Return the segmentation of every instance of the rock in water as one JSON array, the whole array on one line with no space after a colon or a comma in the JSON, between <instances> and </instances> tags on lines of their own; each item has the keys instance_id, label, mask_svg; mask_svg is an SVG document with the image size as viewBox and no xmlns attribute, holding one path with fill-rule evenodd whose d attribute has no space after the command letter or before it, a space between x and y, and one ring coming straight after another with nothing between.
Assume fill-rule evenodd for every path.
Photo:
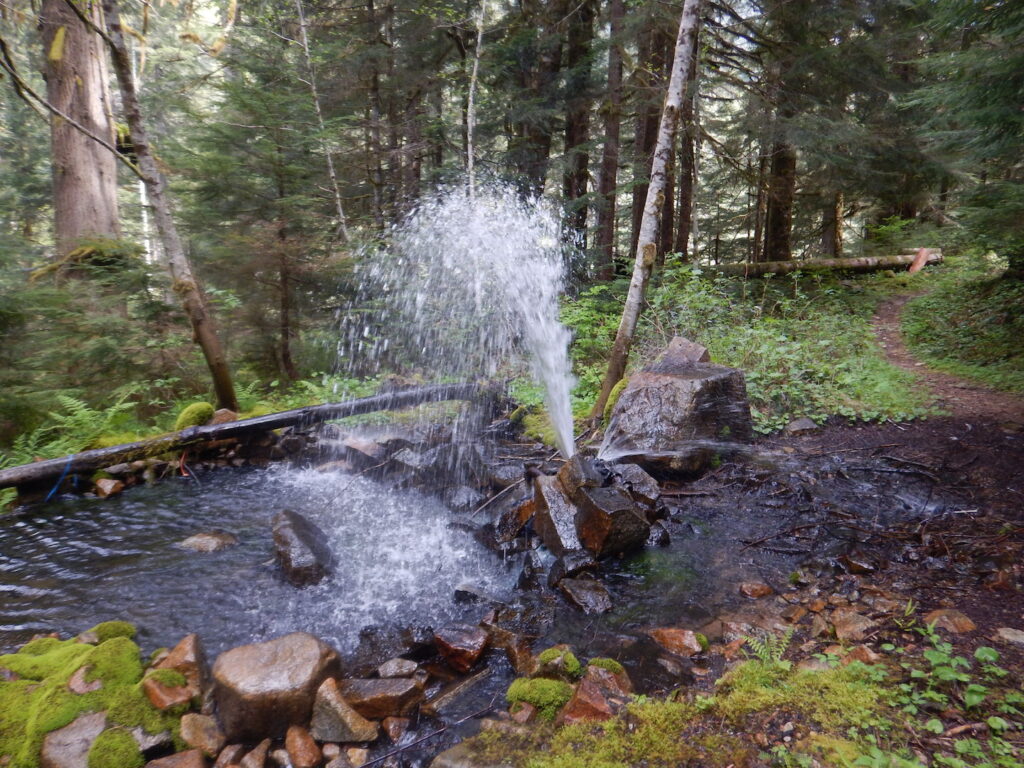
<instances>
[{"instance_id":1,"label":"rock in water","mask_svg":"<svg viewBox=\"0 0 1024 768\"><path fill-rule=\"evenodd\" d=\"M333 554L326 545L327 536L321 529L301 515L290 510L283 510L274 516L272 523L276 559L289 583L299 587L320 582L333 568Z\"/></svg>"},{"instance_id":2,"label":"rock in water","mask_svg":"<svg viewBox=\"0 0 1024 768\"><path fill-rule=\"evenodd\" d=\"M221 654L213 666L214 693L218 714L228 741L255 741L264 736L282 737L290 725L308 723L317 691L324 680L340 673L338 654L314 636L304 633L293 633L267 642L236 647Z\"/></svg>"},{"instance_id":3,"label":"rock in water","mask_svg":"<svg viewBox=\"0 0 1024 768\"><path fill-rule=\"evenodd\" d=\"M546 547L558 557L568 551L581 549L581 545L576 530L576 509L570 502L556 477L540 476L535 479L535 494L536 512L534 518L534 527Z\"/></svg>"},{"instance_id":4,"label":"rock in water","mask_svg":"<svg viewBox=\"0 0 1024 768\"><path fill-rule=\"evenodd\" d=\"M327 678L318 690L315 699L310 729L313 738L322 742L359 742L374 741L378 735L378 725L360 715L345 699L340 692L334 678Z\"/></svg>"},{"instance_id":5,"label":"rock in water","mask_svg":"<svg viewBox=\"0 0 1024 768\"><path fill-rule=\"evenodd\" d=\"M576 526L579 538L584 547L596 557L600 558L629 551L644 545L650 532L650 526L644 514L640 512L628 494L619 487L602 488L581 488L575 499L578 507Z\"/></svg>"},{"instance_id":6,"label":"rock in water","mask_svg":"<svg viewBox=\"0 0 1024 768\"><path fill-rule=\"evenodd\" d=\"M699 474L731 443L749 441L752 437L752 425L743 372L707 362L695 362L686 354L673 354L670 348L659 360L631 378L614 408L602 451L606 454L628 457L658 477Z\"/></svg>"},{"instance_id":7,"label":"rock in water","mask_svg":"<svg viewBox=\"0 0 1024 768\"><path fill-rule=\"evenodd\" d=\"M489 638L487 632L480 628L467 625L454 625L437 631L434 636L435 643L442 657L456 670L463 673L468 672L480 657L487 646Z\"/></svg>"},{"instance_id":8,"label":"rock in water","mask_svg":"<svg viewBox=\"0 0 1024 768\"><path fill-rule=\"evenodd\" d=\"M570 578L564 578L559 582L558 586L572 604L587 614L600 614L611 610L612 606L611 598L606 588L598 581L587 578L574 579Z\"/></svg>"},{"instance_id":9,"label":"rock in water","mask_svg":"<svg viewBox=\"0 0 1024 768\"><path fill-rule=\"evenodd\" d=\"M47 734L43 741L40 757L40 765L46 768L79 768L87 764L87 756L92 743L106 727L106 714L101 712L81 715L68 725Z\"/></svg>"}]
</instances>

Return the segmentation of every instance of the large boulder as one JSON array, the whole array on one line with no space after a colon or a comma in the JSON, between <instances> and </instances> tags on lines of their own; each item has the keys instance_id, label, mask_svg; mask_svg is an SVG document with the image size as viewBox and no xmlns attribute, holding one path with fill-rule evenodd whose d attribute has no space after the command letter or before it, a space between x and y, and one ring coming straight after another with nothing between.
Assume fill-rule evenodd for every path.
<instances>
[{"instance_id":1,"label":"large boulder","mask_svg":"<svg viewBox=\"0 0 1024 768\"><path fill-rule=\"evenodd\" d=\"M575 499L578 509L575 522L579 539L585 549L598 558L621 553L644 546L650 532L650 526L644 514L625 491L617 487L601 488L581 488Z\"/></svg>"},{"instance_id":2,"label":"large boulder","mask_svg":"<svg viewBox=\"0 0 1024 768\"><path fill-rule=\"evenodd\" d=\"M334 556L325 542L329 539L321 529L301 515L290 510L283 510L275 515L272 520L273 535L276 559L287 581L297 587L317 583L333 570Z\"/></svg>"},{"instance_id":3,"label":"large boulder","mask_svg":"<svg viewBox=\"0 0 1024 768\"><path fill-rule=\"evenodd\" d=\"M534 528L546 547L558 557L568 551L581 549L581 545L576 530L576 509L570 501L562 485L556 477L542 475L535 478L535 503Z\"/></svg>"},{"instance_id":4,"label":"large boulder","mask_svg":"<svg viewBox=\"0 0 1024 768\"><path fill-rule=\"evenodd\" d=\"M314 636L299 632L264 642L237 647L220 654L213 667L214 695L219 718L228 741L256 741L266 736L279 737L284 735L290 725L308 723L317 691L324 680L340 673L340 665L337 653Z\"/></svg>"},{"instance_id":5,"label":"large boulder","mask_svg":"<svg viewBox=\"0 0 1024 768\"><path fill-rule=\"evenodd\" d=\"M731 445L752 440L752 425L743 372L739 370L696 360L679 345L674 350L671 345L668 351L653 364L631 377L613 409L602 452L609 459L620 457L639 464L657 477L698 474L712 464L716 457L728 453Z\"/></svg>"}]
</instances>

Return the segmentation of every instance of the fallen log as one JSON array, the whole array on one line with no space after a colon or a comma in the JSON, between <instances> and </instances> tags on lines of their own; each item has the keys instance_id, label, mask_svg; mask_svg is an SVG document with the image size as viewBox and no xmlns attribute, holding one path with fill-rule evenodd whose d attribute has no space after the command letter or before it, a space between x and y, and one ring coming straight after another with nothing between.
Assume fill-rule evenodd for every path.
<instances>
[{"instance_id":1,"label":"fallen log","mask_svg":"<svg viewBox=\"0 0 1024 768\"><path fill-rule=\"evenodd\" d=\"M86 451L59 458L6 468L0 471L0 488L16 487L38 483L67 475L90 473L108 466L209 444L213 442L262 433L289 426L304 425L386 410L391 410L433 402L455 400L494 399L495 391L479 385L463 383L431 386L362 398L345 402L316 405L222 424L191 427L184 430L137 442Z\"/></svg>"},{"instance_id":2,"label":"fallen log","mask_svg":"<svg viewBox=\"0 0 1024 768\"><path fill-rule=\"evenodd\" d=\"M751 263L742 262L717 265L717 269L728 274L741 275L748 277L758 277L768 274L785 274L797 271L843 270L855 272L868 272L877 270L909 268L918 257L916 253L886 256L778 261ZM922 265L942 262L943 258L941 248L923 249L927 253Z\"/></svg>"}]
</instances>

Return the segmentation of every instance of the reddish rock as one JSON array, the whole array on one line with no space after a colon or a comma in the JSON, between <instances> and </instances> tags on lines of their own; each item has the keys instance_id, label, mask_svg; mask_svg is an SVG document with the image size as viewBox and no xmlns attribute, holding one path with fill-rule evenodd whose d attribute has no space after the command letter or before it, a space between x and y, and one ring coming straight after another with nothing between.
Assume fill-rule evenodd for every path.
<instances>
[{"instance_id":1,"label":"reddish rock","mask_svg":"<svg viewBox=\"0 0 1024 768\"><path fill-rule=\"evenodd\" d=\"M285 748L292 768L314 768L320 764L322 757L321 751L308 730L301 726L293 725L287 731L285 741Z\"/></svg>"},{"instance_id":2,"label":"reddish rock","mask_svg":"<svg viewBox=\"0 0 1024 768\"><path fill-rule=\"evenodd\" d=\"M382 726L388 737L392 742L397 743L407 731L411 722L408 718L400 717L388 717L383 720Z\"/></svg>"},{"instance_id":3,"label":"reddish rock","mask_svg":"<svg viewBox=\"0 0 1024 768\"><path fill-rule=\"evenodd\" d=\"M660 496L661 491L659 483L640 467L634 464L619 464L614 467L614 473L633 499L649 508L653 508Z\"/></svg>"},{"instance_id":4,"label":"reddish rock","mask_svg":"<svg viewBox=\"0 0 1024 768\"><path fill-rule=\"evenodd\" d=\"M605 691L611 694L626 697L633 693L632 683L624 670L620 673L616 674L602 667L594 666L587 666L584 675L584 679L592 681Z\"/></svg>"},{"instance_id":5,"label":"reddish rock","mask_svg":"<svg viewBox=\"0 0 1024 768\"><path fill-rule=\"evenodd\" d=\"M145 768L206 768L207 764L206 760L202 752L196 749L186 751L177 753L170 756L147 762Z\"/></svg>"},{"instance_id":6,"label":"reddish rock","mask_svg":"<svg viewBox=\"0 0 1024 768\"><path fill-rule=\"evenodd\" d=\"M274 737L283 736L289 725L308 723L317 690L324 680L340 671L338 656L334 650L311 635L304 633L293 633L267 642L241 646L222 653L213 667L214 695L220 720L228 739L232 741L254 740L268 735Z\"/></svg>"},{"instance_id":7,"label":"reddish rock","mask_svg":"<svg viewBox=\"0 0 1024 768\"><path fill-rule=\"evenodd\" d=\"M178 643L167 655L162 657L154 666L158 669L168 669L176 671L185 676L192 697L200 696L207 683L206 665L205 654L198 636L194 633L185 636Z\"/></svg>"},{"instance_id":8,"label":"reddish rock","mask_svg":"<svg viewBox=\"0 0 1024 768\"><path fill-rule=\"evenodd\" d=\"M80 695L98 690L103 687L100 680L87 681L87 677L89 672L92 668L89 664L78 669L71 677L68 682L68 687L72 692Z\"/></svg>"},{"instance_id":9,"label":"reddish rock","mask_svg":"<svg viewBox=\"0 0 1024 768\"><path fill-rule=\"evenodd\" d=\"M378 720L390 716L405 716L423 699L423 690L413 679L399 679L343 679L338 682L340 693L353 708L364 717Z\"/></svg>"},{"instance_id":10,"label":"reddish rock","mask_svg":"<svg viewBox=\"0 0 1024 768\"><path fill-rule=\"evenodd\" d=\"M435 643L441 655L449 665L458 671L465 673L475 664L486 648L488 643L488 633L480 628L467 625L454 625L437 631L434 636Z\"/></svg>"},{"instance_id":11,"label":"reddish rock","mask_svg":"<svg viewBox=\"0 0 1024 768\"><path fill-rule=\"evenodd\" d=\"M68 725L47 734L43 740L39 758L41 768L82 768L87 765L87 756L92 743L106 727L106 715L102 712L81 715Z\"/></svg>"},{"instance_id":12,"label":"reddish rock","mask_svg":"<svg viewBox=\"0 0 1024 768\"><path fill-rule=\"evenodd\" d=\"M864 639L870 630L876 627L875 622L851 609L847 608L837 608L832 614L831 619L837 638L842 641L858 642Z\"/></svg>"},{"instance_id":13,"label":"reddish rock","mask_svg":"<svg viewBox=\"0 0 1024 768\"><path fill-rule=\"evenodd\" d=\"M844 666L856 661L868 664L876 664L882 661L883 657L866 645L859 645L852 648L842 660Z\"/></svg>"},{"instance_id":14,"label":"reddish rock","mask_svg":"<svg viewBox=\"0 0 1024 768\"><path fill-rule=\"evenodd\" d=\"M377 669L378 676L382 678L399 678L410 677L415 674L418 667L417 663L410 660L399 658L394 658L380 665Z\"/></svg>"},{"instance_id":15,"label":"reddish rock","mask_svg":"<svg viewBox=\"0 0 1024 768\"><path fill-rule=\"evenodd\" d=\"M327 678L319 688L316 694L310 728L313 737L322 742L333 742L374 741L378 734L378 726L360 714L339 690L337 682L332 678Z\"/></svg>"},{"instance_id":16,"label":"reddish rock","mask_svg":"<svg viewBox=\"0 0 1024 768\"><path fill-rule=\"evenodd\" d=\"M495 522L495 540L499 543L507 543L512 541L536 512L536 501L532 497L517 505L506 509L502 511Z\"/></svg>"},{"instance_id":17,"label":"reddish rock","mask_svg":"<svg viewBox=\"0 0 1024 768\"><path fill-rule=\"evenodd\" d=\"M723 654L726 660L731 661L739 657L746 642L745 638L740 638L731 641L723 647Z\"/></svg>"},{"instance_id":18,"label":"reddish rock","mask_svg":"<svg viewBox=\"0 0 1024 768\"><path fill-rule=\"evenodd\" d=\"M614 714L612 707L606 696L599 686L591 680L584 679L577 686L571 699L562 709L556 721L560 724L570 724L580 722L609 720Z\"/></svg>"},{"instance_id":19,"label":"reddish rock","mask_svg":"<svg viewBox=\"0 0 1024 768\"><path fill-rule=\"evenodd\" d=\"M239 768L265 768L267 758L271 745L271 740L268 738L262 741L252 750L246 754L239 764Z\"/></svg>"},{"instance_id":20,"label":"reddish rock","mask_svg":"<svg viewBox=\"0 0 1024 768\"><path fill-rule=\"evenodd\" d=\"M600 614L611 610L613 608L610 595L602 583L591 578L564 578L558 583L558 587L573 605L581 610L586 614Z\"/></svg>"},{"instance_id":21,"label":"reddish rock","mask_svg":"<svg viewBox=\"0 0 1024 768\"><path fill-rule=\"evenodd\" d=\"M781 617L791 623L798 623L802 618L808 614L808 610L804 607L800 605L790 605L781 612Z\"/></svg>"},{"instance_id":22,"label":"reddish rock","mask_svg":"<svg viewBox=\"0 0 1024 768\"><path fill-rule=\"evenodd\" d=\"M958 634L973 631L977 628L975 623L968 617L960 611L951 609L940 609L928 613L923 619L925 623L945 630L953 634Z\"/></svg>"},{"instance_id":23,"label":"reddish rock","mask_svg":"<svg viewBox=\"0 0 1024 768\"><path fill-rule=\"evenodd\" d=\"M691 363L711 363L710 354L706 347L681 336L675 336L655 361L655 365L662 364L668 364L681 366Z\"/></svg>"},{"instance_id":24,"label":"reddish rock","mask_svg":"<svg viewBox=\"0 0 1024 768\"><path fill-rule=\"evenodd\" d=\"M767 596L773 594L774 590L768 585L762 582L744 582L739 586L740 593L749 598L755 599Z\"/></svg>"},{"instance_id":25,"label":"reddish rock","mask_svg":"<svg viewBox=\"0 0 1024 768\"><path fill-rule=\"evenodd\" d=\"M97 496L101 498L106 498L118 494L124 490L125 485L122 481L111 478L101 478L96 481L94 490Z\"/></svg>"},{"instance_id":26,"label":"reddish rock","mask_svg":"<svg viewBox=\"0 0 1024 768\"><path fill-rule=\"evenodd\" d=\"M520 725L524 725L534 720L538 711L536 707L528 702L521 701L515 703L510 710L510 715L512 720Z\"/></svg>"},{"instance_id":27,"label":"reddish rock","mask_svg":"<svg viewBox=\"0 0 1024 768\"><path fill-rule=\"evenodd\" d=\"M181 739L189 746L200 750L209 757L215 757L221 752L225 745L225 737L216 720L212 716L194 713L187 713L181 718L180 727Z\"/></svg>"},{"instance_id":28,"label":"reddish rock","mask_svg":"<svg viewBox=\"0 0 1024 768\"><path fill-rule=\"evenodd\" d=\"M581 545L576 528L576 509L570 502L557 478L543 475L535 478L535 503L534 528L546 547L558 557L568 551L580 549Z\"/></svg>"},{"instance_id":29,"label":"reddish rock","mask_svg":"<svg viewBox=\"0 0 1024 768\"><path fill-rule=\"evenodd\" d=\"M656 643L670 652L682 656L691 656L701 653L703 649L696 635L693 631L677 628L660 628L647 631Z\"/></svg>"},{"instance_id":30,"label":"reddish rock","mask_svg":"<svg viewBox=\"0 0 1024 768\"><path fill-rule=\"evenodd\" d=\"M645 514L638 509L636 504L621 487L582 488L574 499L578 510L575 520L578 537L584 548L598 558L623 553L643 546L648 538L650 527Z\"/></svg>"},{"instance_id":31,"label":"reddish rock","mask_svg":"<svg viewBox=\"0 0 1024 768\"><path fill-rule=\"evenodd\" d=\"M365 748L353 747L349 747L344 751L350 765L354 768L359 768L367 762L369 758L369 750Z\"/></svg>"},{"instance_id":32,"label":"reddish rock","mask_svg":"<svg viewBox=\"0 0 1024 768\"><path fill-rule=\"evenodd\" d=\"M822 614L815 614L812 620L810 631L811 637L820 637L827 636L830 631L829 624Z\"/></svg>"},{"instance_id":33,"label":"reddish rock","mask_svg":"<svg viewBox=\"0 0 1024 768\"><path fill-rule=\"evenodd\" d=\"M208 425L217 425L237 421L238 417L238 413L226 408L222 408L215 411Z\"/></svg>"},{"instance_id":34,"label":"reddish rock","mask_svg":"<svg viewBox=\"0 0 1024 768\"><path fill-rule=\"evenodd\" d=\"M224 748L220 753L214 765L214 768L227 768L232 765L236 765L240 762L246 751L244 745L240 744L232 744Z\"/></svg>"},{"instance_id":35,"label":"reddish rock","mask_svg":"<svg viewBox=\"0 0 1024 768\"><path fill-rule=\"evenodd\" d=\"M813 613L819 613L825 609L828 604L826 600L820 598L816 598L807 603L808 610Z\"/></svg>"},{"instance_id":36,"label":"reddish rock","mask_svg":"<svg viewBox=\"0 0 1024 768\"><path fill-rule=\"evenodd\" d=\"M190 702L193 694L189 686L168 686L152 676L147 676L142 682L142 689L150 703L156 708L162 710Z\"/></svg>"}]
</instances>

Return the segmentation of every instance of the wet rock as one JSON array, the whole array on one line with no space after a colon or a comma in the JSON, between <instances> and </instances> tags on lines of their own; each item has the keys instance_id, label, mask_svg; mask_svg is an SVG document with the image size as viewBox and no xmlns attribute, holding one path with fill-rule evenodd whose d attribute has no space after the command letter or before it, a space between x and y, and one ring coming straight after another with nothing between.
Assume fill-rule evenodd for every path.
<instances>
[{"instance_id":1,"label":"wet rock","mask_svg":"<svg viewBox=\"0 0 1024 768\"><path fill-rule=\"evenodd\" d=\"M359 768L365 764L369 758L369 750L358 747L348 747L345 751L345 755L350 765L354 768Z\"/></svg>"},{"instance_id":2,"label":"wet rock","mask_svg":"<svg viewBox=\"0 0 1024 768\"><path fill-rule=\"evenodd\" d=\"M195 534L178 543L177 547L199 553L208 553L222 551L238 544L238 539L232 534L222 531L213 531Z\"/></svg>"},{"instance_id":3,"label":"wet rock","mask_svg":"<svg viewBox=\"0 0 1024 768\"><path fill-rule=\"evenodd\" d=\"M503 760L495 762L485 762L476 754L471 741L463 741L437 755L430 764L429 768L507 768L507 763Z\"/></svg>"},{"instance_id":4,"label":"wet rock","mask_svg":"<svg viewBox=\"0 0 1024 768\"><path fill-rule=\"evenodd\" d=\"M333 569L334 556L325 542L329 540L325 533L318 527L299 514L290 510L283 510L274 516L272 523L276 559L288 582L296 586L303 586L319 582Z\"/></svg>"},{"instance_id":5,"label":"wet rock","mask_svg":"<svg viewBox=\"0 0 1024 768\"><path fill-rule=\"evenodd\" d=\"M590 664L584 672L584 678L593 682L607 692L622 697L629 697L633 692L632 683L624 669L620 672L614 672L603 667Z\"/></svg>"},{"instance_id":6,"label":"wet rock","mask_svg":"<svg viewBox=\"0 0 1024 768\"><path fill-rule=\"evenodd\" d=\"M342 696L359 714L368 719L378 720L390 716L403 716L411 712L423 698L423 690L414 680L405 678L379 679L362 679L350 678L338 681L338 686Z\"/></svg>"},{"instance_id":7,"label":"wet rock","mask_svg":"<svg viewBox=\"0 0 1024 768\"><path fill-rule=\"evenodd\" d=\"M480 628L467 625L454 625L440 630L435 633L434 640L440 654L450 666L460 672L466 673L481 656L488 644L488 635L486 631Z\"/></svg>"},{"instance_id":8,"label":"wet rock","mask_svg":"<svg viewBox=\"0 0 1024 768\"><path fill-rule=\"evenodd\" d=\"M319 687L324 680L340 671L337 653L312 635L304 633L293 633L267 642L241 646L222 653L213 667L214 695L220 720L228 740L235 741L283 735L289 725L307 723Z\"/></svg>"},{"instance_id":9,"label":"wet rock","mask_svg":"<svg viewBox=\"0 0 1024 768\"><path fill-rule=\"evenodd\" d=\"M973 631L977 628L975 623L968 617L960 611L951 609L940 609L931 612L924 616L923 623L930 624L934 624L936 628L943 629L953 634L959 634Z\"/></svg>"},{"instance_id":10,"label":"wet rock","mask_svg":"<svg viewBox=\"0 0 1024 768\"><path fill-rule=\"evenodd\" d=\"M365 718L356 711L340 692L337 682L332 678L328 678L322 684L316 694L310 727L313 738L322 742L332 741L343 742L374 741L378 734L378 724Z\"/></svg>"},{"instance_id":11,"label":"wet rock","mask_svg":"<svg viewBox=\"0 0 1024 768\"><path fill-rule=\"evenodd\" d=\"M189 686L176 686L164 684L157 676L146 676L142 682L142 690L152 706L162 711L190 702L193 694Z\"/></svg>"},{"instance_id":12,"label":"wet rock","mask_svg":"<svg viewBox=\"0 0 1024 768\"><path fill-rule=\"evenodd\" d=\"M528 591L533 591L540 587L542 577L545 571L545 566L541 557L536 551L530 550L525 555L522 568L516 584L517 589Z\"/></svg>"},{"instance_id":13,"label":"wet rock","mask_svg":"<svg viewBox=\"0 0 1024 768\"><path fill-rule=\"evenodd\" d=\"M590 458L578 453L564 463L558 472L556 476L566 494L574 501L579 493L585 489L600 488L606 484L606 475L600 471L597 462Z\"/></svg>"},{"instance_id":14,"label":"wet rock","mask_svg":"<svg viewBox=\"0 0 1024 768\"><path fill-rule=\"evenodd\" d=\"M94 490L97 496L101 498L106 498L120 493L124 490L125 485L122 481L111 478L101 478L96 481Z\"/></svg>"},{"instance_id":15,"label":"wet rock","mask_svg":"<svg viewBox=\"0 0 1024 768\"><path fill-rule=\"evenodd\" d=\"M502 600L471 584L463 584L456 587L453 596L456 603L472 603L484 605L492 607L497 607L504 604Z\"/></svg>"},{"instance_id":16,"label":"wet rock","mask_svg":"<svg viewBox=\"0 0 1024 768\"><path fill-rule=\"evenodd\" d=\"M794 624L798 623L802 618L808 614L808 609L800 605L790 605L781 612L780 615L785 621Z\"/></svg>"},{"instance_id":17,"label":"wet rock","mask_svg":"<svg viewBox=\"0 0 1024 768\"><path fill-rule=\"evenodd\" d=\"M877 563L870 557L861 552L855 551L848 554L842 555L836 560L846 572L852 574L866 574L871 573L877 570Z\"/></svg>"},{"instance_id":18,"label":"wet rock","mask_svg":"<svg viewBox=\"0 0 1024 768\"><path fill-rule=\"evenodd\" d=\"M81 715L68 725L47 734L43 740L40 755L40 768L84 768L87 764L87 756L92 743L106 727L106 714L101 712Z\"/></svg>"},{"instance_id":19,"label":"wet rock","mask_svg":"<svg viewBox=\"0 0 1024 768\"><path fill-rule=\"evenodd\" d=\"M850 649L846 656L841 660L844 666L857 661L867 664L875 664L879 663L884 659L881 655L875 652L867 645L859 645Z\"/></svg>"},{"instance_id":20,"label":"wet rock","mask_svg":"<svg viewBox=\"0 0 1024 768\"><path fill-rule=\"evenodd\" d=\"M755 599L767 596L773 594L774 590L768 585L762 582L742 582L739 589L740 593L749 598Z\"/></svg>"},{"instance_id":21,"label":"wet rock","mask_svg":"<svg viewBox=\"0 0 1024 768\"><path fill-rule=\"evenodd\" d=\"M443 501L448 508L456 512L466 512L474 510L487 499L486 495L477 489L467 485L459 485L448 489L444 492Z\"/></svg>"},{"instance_id":22,"label":"wet rock","mask_svg":"<svg viewBox=\"0 0 1024 768\"><path fill-rule=\"evenodd\" d=\"M595 580L587 578L564 578L559 583L559 588L572 604L587 614L602 614L612 609L611 597L604 585Z\"/></svg>"},{"instance_id":23,"label":"wet rock","mask_svg":"<svg viewBox=\"0 0 1024 768\"><path fill-rule=\"evenodd\" d=\"M687 657L699 654L704 651L702 645L695 632L679 628L659 628L647 631L651 638L663 648L674 654Z\"/></svg>"},{"instance_id":24,"label":"wet rock","mask_svg":"<svg viewBox=\"0 0 1024 768\"><path fill-rule=\"evenodd\" d=\"M876 623L870 619L849 608L837 608L830 617L837 639L844 641L860 642L864 639L870 630L875 629Z\"/></svg>"},{"instance_id":25,"label":"wet rock","mask_svg":"<svg viewBox=\"0 0 1024 768\"><path fill-rule=\"evenodd\" d=\"M232 744L224 748L220 753L214 765L214 768L227 768L232 765L236 765L240 762L246 751L244 745L240 744Z\"/></svg>"},{"instance_id":26,"label":"wet rock","mask_svg":"<svg viewBox=\"0 0 1024 768\"><path fill-rule=\"evenodd\" d=\"M415 673L418 668L418 664L411 660L400 658L394 658L380 665L376 670L380 678L405 678L410 677Z\"/></svg>"},{"instance_id":27,"label":"wet rock","mask_svg":"<svg viewBox=\"0 0 1024 768\"><path fill-rule=\"evenodd\" d=\"M326 743L322 745L322 751L324 759L328 761L334 760L341 755L341 749L339 745L335 743Z\"/></svg>"},{"instance_id":28,"label":"wet rock","mask_svg":"<svg viewBox=\"0 0 1024 768\"><path fill-rule=\"evenodd\" d=\"M616 477L632 498L639 503L651 508L655 506L660 496L660 487L657 481L641 468L635 464L620 464L615 466L613 470Z\"/></svg>"},{"instance_id":29,"label":"wet rock","mask_svg":"<svg viewBox=\"0 0 1024 768\"><path fill-rule=\"evenodd\" d=\"M576 687L572 697L559 714L556 722L568 725L573 723L601 721L608 720L614 716L613 708L606 695L596 683L588 679L583 679Z\"/></svg>"},{"instance_id":30,"label":"wet rock","mask_svg":"<svg viewBox=\"0 0 1024 768\"><path fill-rule=\"evenodd\" d=\"M521 725L524 725L534 720L538 711L536 707L528 702L521 701L516 703L510 711L510 715L513 721Z\"/></svg>"},{"instance_id":31,"label":"wet rock","mask_svg":"<svg viewBox=\"0 0 1024 768\"><path fill-rule=\"evenodd\" d=\"M811 637L820 637L827 636L830 631L829 624L823 615L819 613L814 615L812 621L810 631Z\"/></svg>"},{"instance_id":32,"label":"wet rock","mask_svg":"<svg viewBox=\"0 0 1024 768\"><path fill-rule=\"evenodd\" d=\"M387 448L375 441L351 435L342 439L341 444L344 450L346 459L360 467L381 464L387 457Z\"/></svg>"},{"instance_id":33,"label":"wet rock","mask_svg":"<svg viewBox=\"0 0 1024 768\"><path fill-rule=\"evenodd\" d=\"M271 751L269 757L272 763L282 768L293 768L287 751L281 748Z\"/></svg>"},{"instance_id":34,"label":"wet rock","mask_svg":"<svg viewBox=\"0 0 1024 768\"><path fill-rule=\"evenodd\" d=\"M784 429L787 434L796 436L801 435L810 434L819 430L818 425L811 419L807 417L800 417L789 422Z\"/></svg>"},{"instance_id":35,"label":"wet rock","mask_svg":"<svg viewBox=\"0 0 1024 768\"><path fill-rule=\"evenodd\" d=\"M555 588L562 579L576 576L581 573L595 570L598 566L597 561L587 552L583 550L575 550L566 552L557 558L549 570L547 582L550 587Z\"/></svg>"},{"instance_id":36,"label":"wet rock","mask_svg":"<svg viewBox=\"0 0 1024 768\"><path fill-rule=\"evenodd\" d=\"M651 525L646 544L651 547L666 547L671 545L671 538L668 531L661 522L655 521Z\"/></svg>"},{"instance_id":37,"label":"wet rock","mask_svg":"<svg viewBox=\"0 0 1024 768\"><path fill-rule=\"evenodd\" d=\"M629 496L621 488L610 487L606 488L582 488L576 499L577 503L576 526L579 538L584 548L598 558L623 553L642 546L646 543L650 530L650 525Z\"/></svg>"},{"instance_id":38,"label":"wet rock","mask_svg":"<svg viewBox=\"0 0 1024 768\"><path fill-rule=\"evenodd\" d=\"M995 635L997 639L1012 644L1020 646L1024 646L1024 631L1018 629L1007 627L1001 627L996 630Z\"/></svg>"},{"instance_id":39,"label":"wet rock","mask_svg":"<svg viewBox=\"0 0 1024 768\"><path fill-rule=\"evenodd\" d=\"M206 768L206 761L202 752L197 749L192 749L162 758L150 761L146 763L145 768ZM242 768L251 768L243 765Z\"/></svg>"},{"instance_id":40,"label":"wet rock","mask_svg":"<svg viewBox=\"0 0 1024 768\"><path fill-rule=\"evenodd\" d=\"M494 523L496 541L500 544L510 542L517 537L528 521L534 516L536 508L535 498L530 498L518 501L513 500L506 506L500 509Z\"/></svg>"},{"instance_id":41,"label":"wet rock","mask_svg":"<svg viewBox=\"0 0 1024 768\"><path fill-rule=\"evenodd\" d=\"M753 434L743 372L709 363L670 359L659 362L632 376L616 404L606 436L607 444L657 477L698 474L729 449L726 443L748 442Z\"/></svg>"},{"instance_id":42,"label":"wet rock","mask_svg":"<svg viewBox=\"0 0 1024 768\"><path fill-rule=\"evenodd\" d=\"M271 741L269 738L262 741L252 750L246 754L239 764L239 768L265 768L266 761L271 745Z\"/></svg>"},{"instance_id":43,"label":"wet rock","mask_svg":"<svg viewBox=\"0 0 1024 768\"><path fill-rule=\"evenodd\" d=\"M530 641L523 635L490 624L486 626L490 634L492 646L504 651L517 676L524 677L532 676L536 672L537 663L532 651Z\"/></svg>"},{"instance_id":44,"label":"wet rock","mask_svg":"<svg viewBox=\"0 0 1024 768\"><path fill-rule=\"evenodd\" d=\"M226 740L223 732L213 716L194 713L187 713L181 717L180 726L180 737L190 747L201 750L204 754L210 757L216 757L224 747Z\"/></svg>"},{"instance_id":45,"label":"wet rock","mask_svg":"<svg viewBox=\"0 0 1024 768\"><path fill-rule=\"evenodd\" d=\"M191 633L180 640L171 651L153 666L157 669L163 669L176 671L185 676L190 699L200 697L207 686L207 678L205 654L199 637L195 633Z\"/></svg>"},{"instance_id":46,"label":"wet rock","mask_svg":"<svg viewBox=\"0 0 1024 768\"><path fill-rule=\"evenodd\" d=\"M393 743L398 743L407 731L411 723L410 718L396 717L388 717L383 720L382 726L389 739Z\"/></svg>"},{"instance_id":47,"label":"wet rock","mask_svg":"<svg viewBox=\"0 0 1024 768\"><path fill-rule=\"evenodd\" d=\"M421 712L427 716L436 717L442 715L453 707L468 694L471 690L490 677L491 669L485 668L469 677L452 681L444 686L421 706Z\"/></svg>"},{"instance_id":48,"label":"wet rock","mask_svg":"<svg viewBox=\"0 0 1024 768\"><path fill-rule=\"evenodd\" d=\"M287 757L293 768L314 768L320 764L322 757L321 751L308 730L302 726L294 725L287 730L285 741L285 746Z\"/></svg>"},{"instance_id":49,"label":"wet rock","mask_svg":"<svg viewBox=\"0 0 1024 768\"><path fill-rule=\"evenodd\" d=\"M569 551L582 549L577 533L576 522L576 509L569 500L557 478L543 475L535 478L535 503L534 528L546 547L557 556Z\"/></svg>"}]
</instances>

